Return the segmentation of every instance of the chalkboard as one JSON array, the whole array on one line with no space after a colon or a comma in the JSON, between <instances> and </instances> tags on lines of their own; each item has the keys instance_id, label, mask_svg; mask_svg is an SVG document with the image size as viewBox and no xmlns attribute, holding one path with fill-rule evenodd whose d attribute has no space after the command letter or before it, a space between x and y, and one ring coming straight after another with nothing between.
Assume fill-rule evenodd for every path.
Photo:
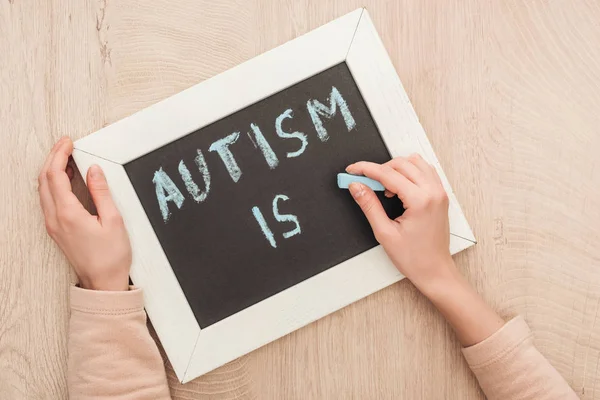
<instances>
[{"instance_id":1,"label":"chalkboard","mask_svg":"<svg viewBox=\"0 0 600 400\"><path fill-rule=\"evenodd\" d=\"M204 328L324 271L377 245L366 219L347 191L336 188L336 175L351 163L361 160L386 162L390 156L346 63L341 63L128 163L124 167L200 327ZM394 219L404 211L398 198L388 199L379 194L388 215ZM236 96L235 92L219 96Z\"/></svg>"}]
</instances>

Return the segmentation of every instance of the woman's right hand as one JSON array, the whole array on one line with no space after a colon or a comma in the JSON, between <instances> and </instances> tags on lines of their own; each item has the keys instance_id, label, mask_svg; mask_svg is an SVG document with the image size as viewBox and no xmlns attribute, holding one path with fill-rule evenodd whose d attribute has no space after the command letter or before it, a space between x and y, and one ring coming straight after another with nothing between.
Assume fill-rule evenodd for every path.
<instances>
[{"instance_id":1,"label":"woman's right hand","mask_svg":"<svg viewBox=\"0 0 600 400\"><path fill-rule=\"evenodd\" d=\"M454 275L456 271L449 250L449 241L448 198L441 181L434 167L429 164L419 155L414 154L409 157L397 157L384 164L378 164L370 162L358 162L347 167L346 171L352 174L363 175L381 182L385 187L387 197L397 195L404 205L405 211L403 215L393 220L388 217L375 193L368 187L359 183L352 183L349 188L352 195L361 208L370 223L377 241L381 244L396 267L404 275L422 292L427 295L429 290L434 290L435 285Z\"/></svg>"}]
</instances>

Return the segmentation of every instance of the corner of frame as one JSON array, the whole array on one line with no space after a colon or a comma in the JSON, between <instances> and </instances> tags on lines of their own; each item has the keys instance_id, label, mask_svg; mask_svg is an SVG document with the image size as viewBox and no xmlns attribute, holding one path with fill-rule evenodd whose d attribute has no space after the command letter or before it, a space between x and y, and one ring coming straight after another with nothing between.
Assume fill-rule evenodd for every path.
<instances>
[{"instance_id":1,"label":"corner of frame","mask_svg":"<svg viewBox=\"0 0 600 400\"><path fill-rule=\"evenodd\" d=\"M457 235L453 233L450 233L450 253L453 255L475 245L476 241L471 240Z\"/></svg>"},{"instance_id":2,"label":"corner of frame","mask_svg":"<svg viewBox=\"0 0 600 400\"><path fill-rule=\"evenodd\" d=\"M196 348L201 335L201 329L197 335L194 345L190 350L188 359L184 367L183 373L180 376L177 369L173 366L179 381L181 384L185 384L191 381L198 376L193 376L188 373L196 352Z\"/></svg>"},{"instance_id":3,"label":"corner of frame","mask_svg":"<svg viewBox=\"0 0 600 400\"><path fill-rule=\"evenodd\" d=\"M350 41L346 50L343 62L347 62L348 56L350 52L353 45L356 34L363 20L363 16L368 16L368 12L365 6L359 8L348 14L348 16L353 15L357 15L355 24L353 25L354 29L352 30L351 35ZM343 18L345 17L340 17Z\"/></svg>"},{"instance_id":4,"label":"corner of frame","mask_svg":"<svg viewBox=\"0 0 600 400\"><path fill-rule=\"evenodd\" d=\"M90 167L95 164L99 165L102 169L107 174L122 170L123 166L120 164L106 159L74 147L72 155L76 165L81 175L87 184L87 172Z\"/></svg>"}]
</instances>

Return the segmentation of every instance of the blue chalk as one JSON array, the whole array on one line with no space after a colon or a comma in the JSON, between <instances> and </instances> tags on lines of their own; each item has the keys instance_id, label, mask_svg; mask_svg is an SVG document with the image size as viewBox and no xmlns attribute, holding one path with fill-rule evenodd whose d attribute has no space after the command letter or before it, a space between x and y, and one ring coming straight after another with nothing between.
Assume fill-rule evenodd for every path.
<instances>
[{"instance_id":1,"label":"blue chalk","mask_svg":"<svg viewBox=\"0 0 600 400\"><path fill-rule=\"evenodd\" d=\"M337 173L337 183L339 188L343 189L347 189L351 183L361 183L369 187L375 191L384 191L385 187L379 182L375 180L362 176L355 175L344 173Z\"/></svg>"}]
</instances>

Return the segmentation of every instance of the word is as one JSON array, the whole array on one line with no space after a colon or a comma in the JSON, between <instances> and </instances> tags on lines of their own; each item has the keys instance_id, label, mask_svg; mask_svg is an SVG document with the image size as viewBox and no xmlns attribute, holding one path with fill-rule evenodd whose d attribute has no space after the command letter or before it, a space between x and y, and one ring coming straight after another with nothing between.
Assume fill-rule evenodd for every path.
<instances>
[{"instance_id":1,"label":"word is","mask_svg":"<svg viewBox=\"0 0 600 400\"><path fill-rule=\"evenodd\" d=\"M282 236L286 239L301 233L300 225L297 216L292 214L280 214L278 207L278 201L281 200L286 201L290 199L285 195L279 194L273 199L272 206L273 215L278 222L293 222L296 226L293 230L283 233ZM273 248L277 247L275 238L262 213L258 207L254 205L252 212L262 231L265 237Z\"/></svg>"}]
</instances>

